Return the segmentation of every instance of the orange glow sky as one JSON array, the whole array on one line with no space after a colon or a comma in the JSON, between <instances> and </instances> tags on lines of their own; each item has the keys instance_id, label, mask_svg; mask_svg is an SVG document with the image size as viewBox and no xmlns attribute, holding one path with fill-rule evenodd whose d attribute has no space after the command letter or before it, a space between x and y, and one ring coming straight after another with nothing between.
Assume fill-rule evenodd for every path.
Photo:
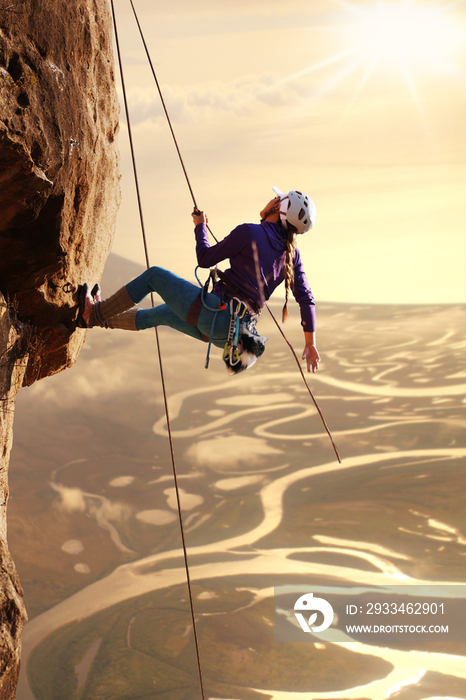
<instances>
[{"instance_id":1,"label":"orange glow sky","mask_svg":"<svg viewBox=\"0 0 466 700\"><path fill-rule=\"evenodd\" d=\"M259 209L273 196L272 184L284 190L303 189L316 201L317 227L298 241L316 300L380 303L440 303L465 301L466 165L466 2L327 0L267 0L172 0L168 3L134 0L199 206L207 211L212 229L220 239L239 223L258 220ZM192 204L129 7L125 0L115 0L138 162L151 261L192 279L195 262L191 220ZM122 124L119 138L122 155L122 200L113 252L144 263L127 142L126 125Z\"/></svg>"}]
</instances>

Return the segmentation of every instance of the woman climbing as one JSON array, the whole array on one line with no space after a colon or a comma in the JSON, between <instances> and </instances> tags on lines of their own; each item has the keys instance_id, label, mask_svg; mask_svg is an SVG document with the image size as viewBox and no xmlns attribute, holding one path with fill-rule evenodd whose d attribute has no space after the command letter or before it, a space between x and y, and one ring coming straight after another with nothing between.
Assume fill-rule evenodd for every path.
<instances>
[{"instance_id":1,"label":"woman climbing","mask_svg":"<svg viewBox=\"0 0 466 700\"><path fill-rule=\"evenodd\" d=\"M196 251L199 267L208 268L226 259L230 259L230 268L214 277L214 286L210 293L160 267L151 267L107 299L101 302L97 284L91 292L87 284L80 290L78 326L84 328L100 327L139 330L165 325L200 340L210 340L216 346L224 349L224 359L231 374L250 367L264 351L266 337L259 336L255 328L258 315L276 287L285 280L285 304L283 308L283 321L288 316L288 296L291 289L300 307L305 343L302 359L306 361L308 372L318 370L320 358L315 342L315 302L304 271L300 255L296 245L296 236L313 228L316 216L315 204L307 195L298 191L291 191L286 195L274 186L276 196L260 212L261 224L242 224L216 245L210 246L206 227L208 220L203 212L194 211L192 217L195 225ZM155 292L161 296L165 303L150 309L132 308L151 292Z\"/></svg>"}]
</instances>

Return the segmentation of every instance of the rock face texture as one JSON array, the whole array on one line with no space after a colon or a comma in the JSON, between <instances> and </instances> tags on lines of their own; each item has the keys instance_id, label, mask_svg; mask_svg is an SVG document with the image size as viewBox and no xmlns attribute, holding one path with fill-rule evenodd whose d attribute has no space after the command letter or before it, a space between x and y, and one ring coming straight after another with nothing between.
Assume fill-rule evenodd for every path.
<instances>
[{"instance_id":1,"label":"rock face texture","mask_svg":"<svg viewBox=\"0 0 466 700\"><path fill-rule=\"evenodd\" d=\"M19 640L25 616L21 588L6 545L7 468L11 445L15 395L19 388L69 367L75 362L85 338L85 331L75 328L77 290L85 281L94 282L100 279L110 249L120 197L118 155L115 139L118 128L119 114L114 78L111 17L106 0L12 0L0 6L0 404L0 554L3 558L0 570L0 697L4 700L14 697L19 664Z\"/></svg>"},{"instance_id":2,"label":"rock face texture","mask_svg":"<svg viewBox=\"0 0 466 700\"><path fill-rule=\"evenodd\" d=\"M74 333L75 290L82 281L99 278L109 250L119 198L118 185L117 153L114 141L118 123L117 99L113 86L114 82L110 19L106 0L43 0L38 4L33 0L24 0L0 11L0 208L0 291L16 299L18 317L43 330L42 337L46 342L39 358L30 357L25 384L57 371L73 363L83 341L83 332Z\"/></svg>"},{"instance_id":3,"label":"rock face texture","mask_svg":"<svg viewBox=\"0 0 466 700\"><path fill-rule=\"evenodd\" d=\"M23 339L12 323L4 297L0 293L0 428L1 432L0 459L0 637L0 698L14 698L19 669L21 632L26 615L22 598L22 589L12 560L9 553L6 540L6 507L8 496L8 459L12 441L12 428L15 396L22 382L26 365L27 337Z\"/></svg>"}]
</instances>

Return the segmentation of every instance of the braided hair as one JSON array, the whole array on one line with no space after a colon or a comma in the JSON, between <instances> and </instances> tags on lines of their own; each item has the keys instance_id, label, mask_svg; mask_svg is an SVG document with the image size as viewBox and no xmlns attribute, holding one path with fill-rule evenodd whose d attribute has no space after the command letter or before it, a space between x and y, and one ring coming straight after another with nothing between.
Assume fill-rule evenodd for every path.
<instances>
[{"instance_id":1,"label":"braided hair","mask_svg":"<svg viewBox=\"0 0 466 700\"><path fill-rule=\"evenodd\" d=\"M282 322L284 322L288 316L288 301L290 288L292 289L294 281L294 267L293 263L296 244L297 229L292 225L285 221L287 229L285 233L286 250L285 263L285 303L282 312Z\"/></svg>"}]
</instances>

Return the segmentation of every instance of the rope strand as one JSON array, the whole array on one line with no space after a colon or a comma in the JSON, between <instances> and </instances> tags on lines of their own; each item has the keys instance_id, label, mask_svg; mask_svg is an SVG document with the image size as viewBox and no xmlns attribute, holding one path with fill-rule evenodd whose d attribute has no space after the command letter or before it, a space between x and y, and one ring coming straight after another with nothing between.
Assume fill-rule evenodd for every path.
<instances>
[{"instance_id":1,"label":"rope strand","mask_svg":"<svg viewBox=\"0 0 466 700\"><path fill-rule=\"evenodd\" d=\"M193 189L187 172L171 121L159 83L153 65L151 58L139 20L132 0L130 2L137 25L146 54L154 79L161 101L162 105L167 121L174 143L178 156L193 203L195 212L199 212ZM207 223L206 227L216 242L218 242Z\"/></svg>"},{"instance_id":2,"label":"rope strand","mask_svg":"<svg viewBox=\"0 0 466 700\"><path fill-rule=\"evenodd\" d=\"M155 332L164 404L166 417L168 438L174 479L182 544L185 566L195 644L201 694L203 700L205 699L198 640L194 610L189 570L180 499L172 434L169 413L160 342L157 326ZM130 120L119 41L114 4L114 0L111 0L112 13L117 51L128 130L133 168L144 248L147 268L150 266L141 199ZM151 302L154 307L153 293L151 291Z\"/></svg>"},{"instance_id":3,"label":"rope strand","mask_svg":"<svg viewBox=\"0 0 466 700\"><path fill-rule=\"evenodd\" d=\"M266 306L280 333L291 350L300 372L304 383L312 399L328 435L339 463L341 463L341 459L337 448L322 412L311 389L305 376L300 362L292 345L288 340L276 318L268 305Z\"/></svg>"},{"instance_id":4,"label":"rope strand","mask_svg":"<svg viewBox=\"0 0 466 700\"><path fill-rule=\"evenodd\" d=\"M161 101L162 105L173 139L175 146L183 171L192 199L195 209L198 209L194 194L184 163L177 141L165 103L163 95L156 75L148 49L136 11L132 0L130 2L143 44L149 63L156 85Z\"/></svg>"}]
</instances>

